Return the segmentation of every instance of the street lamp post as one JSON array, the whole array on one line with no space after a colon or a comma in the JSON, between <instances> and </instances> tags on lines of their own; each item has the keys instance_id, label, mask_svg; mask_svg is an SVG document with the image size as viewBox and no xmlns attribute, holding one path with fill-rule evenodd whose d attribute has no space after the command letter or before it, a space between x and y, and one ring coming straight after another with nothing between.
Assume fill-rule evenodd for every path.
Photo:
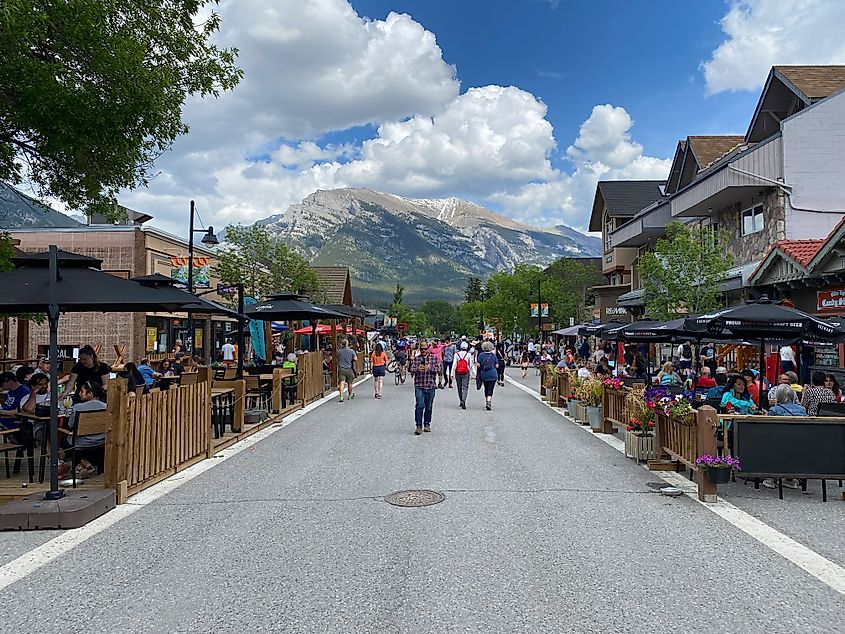
<instances>
[{"instance_id":1,"label":"street lamp post","mask_svg":"<svg viewBox=\"0 0 845 634\"><path fill-rule=\"evenodd\" d=\"M542 323L542 312L541 289L541 280L538 278L537 285L538 311L538 338L541 344L543 340Z\"/></svg>"},{"instance_id":2,"label":"street lamp post","mask_svg":"<svg viewBox=\"0 0 845 634\"><path fill-rule=\"evenodd\" d=\"M210 246L218 245L219 241L211 225L206 229L194 229L195 205L195 201L191 199L190 204L189 237L188 252L189 252L188 269L188 292L193 294L193 251L194 247L193 238L195 233L204 233L200 241L204 244ZM187 321L188 337L185 343L192 355L194 352L194 346L195 336L193 322L193 315L189 311Z\"/></svg>"},{"instance_id":3,"label":"street lamp post","mask_svg":"<svg viewBox=\"0 0 845 634\"><path fill-rule=\"evenodd\" d=\"M244 329L246 326L246 321L243 317L244 309L244 285L240 283L223 286L218 286L215 290L210 290L197 294L198 297L204 295L214 292L235 288L238 294L237 306L238 318L238 327L239 325L237 340L238 348L237 371L237 380L243 379L243 369L245 349L245 336Z\"/></svg>"}]
</instances>

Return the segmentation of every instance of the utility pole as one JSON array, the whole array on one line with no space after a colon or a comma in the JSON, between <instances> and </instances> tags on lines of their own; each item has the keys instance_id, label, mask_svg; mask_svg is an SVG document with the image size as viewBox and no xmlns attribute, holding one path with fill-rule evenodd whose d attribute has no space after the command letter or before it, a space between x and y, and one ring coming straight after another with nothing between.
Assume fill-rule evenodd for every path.
<instances>
[{"instance_id":1,"label":"utility pole","mask_svg":"<svg viewBox=\"0 0 845 634\"><path fill-rule=\"evenodd\" d=\"M539 333L538 338L541 344L543 340L542 323L542 312L541 289L541 281L539 278L537 284L538 296L538 329Z\"/></svg>"}]
</instances>

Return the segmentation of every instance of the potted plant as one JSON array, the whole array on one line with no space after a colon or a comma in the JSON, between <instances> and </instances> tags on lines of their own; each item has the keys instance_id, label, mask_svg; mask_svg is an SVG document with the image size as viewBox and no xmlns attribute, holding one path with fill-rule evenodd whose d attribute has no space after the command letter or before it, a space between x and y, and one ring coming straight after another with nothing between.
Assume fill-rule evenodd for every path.
<instances>
[{"instance_id":1,"label":"potted plant","mask_svg":"<svg viewBox=\"0 0 845 634\"><path fill-rule=\"evenodd\" d=\"M655 415L654 411L639 394L631 393L626 400L626 408L632 414L626 427L624 448L626 456L634 458L638 461L656 459L657 455L655 433Z\"/></svg>"},{"instance_id":2,"label":"potted plant","mask_svg":"<svg viewBox=\"0 0 845 634\"><path fill-rule=\"evenodd\" d=\"M567 409L570 416L576 420L577 423L584 419L579 416L579 400L578 389L582 382L582 380L576 376L572 376L570 379L570 393L567 398Z\"/></svg>"},{"instance_id":3,"label":"potted plant","mask_svg":"<svg viewBox=\"0 0 845 634\"><path fill-rule=\"evenodd\" d=\"M600 380L590 378L583 381L579 390L579 397L586 410L586 418L593 430L600 431L602 428L602 411L601 406L603 394L603 386Z\"/></svg>"},{"instance_id":4,"label":"potted plant","mask_svg":"<svg viewBox=\"0 0 845 634\"><path fill-rule=\"evenodd\" d=\"M710 481L715 484L724 484L729 482L732 470L740 472L741 468L739 459L729 456L715 456L708 454L700 455L696 460L696 464L699 469L703 469Z\"/></svg>"}]
</instances>

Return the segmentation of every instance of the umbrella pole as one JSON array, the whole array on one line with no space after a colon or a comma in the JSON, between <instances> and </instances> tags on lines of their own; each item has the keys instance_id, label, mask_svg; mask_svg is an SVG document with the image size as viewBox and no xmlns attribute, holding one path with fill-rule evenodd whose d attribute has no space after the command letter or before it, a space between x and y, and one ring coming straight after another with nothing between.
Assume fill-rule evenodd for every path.
<instances>
[{"instance_id":1,"label":"umbrella pole","mask_svg":"<svg viewBox=\"0 0 845 634\"><path fill-rule=\"evenodd\" d=\"M58 367L57 335L59 315L59 308L57 304L57 287L58 275L57 248L54 244L49 246L49 305L48 309L49 331L49 353L51 365L50 402L50 490L45 493L45 500L57 500L64 497L64 491L59 489L58 480Z\"/></svg>"},{"instance_id":2,"label":"umbrella pole","mask_svg":"<svg viewBox=\"0 0 845 634\"><path fill-rule=\"evenodd\" d=\"M761 337L760 348L760 358L758 380L758 407L761 411L762 409L763 378L765 370L765 339Z\"/></svg>"}]
</instances>

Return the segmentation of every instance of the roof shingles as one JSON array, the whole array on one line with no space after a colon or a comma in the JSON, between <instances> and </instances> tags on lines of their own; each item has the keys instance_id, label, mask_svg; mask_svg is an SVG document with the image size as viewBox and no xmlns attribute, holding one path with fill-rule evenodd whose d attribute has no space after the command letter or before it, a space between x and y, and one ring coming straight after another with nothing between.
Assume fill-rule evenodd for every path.
<instances>
[{"instance_id":1,"label":"roof shingles","mask_svg":"<svg viewBox=\"0 0 845 634\"><path fill-rule=\"evenodd\" d=\"M815 100L827 97L845 88L845 65L819 65L815 66L803 65L796 65L784 66L780 65L773 68L780 73L809 98Z\"/></svg>"}]
</instances>

